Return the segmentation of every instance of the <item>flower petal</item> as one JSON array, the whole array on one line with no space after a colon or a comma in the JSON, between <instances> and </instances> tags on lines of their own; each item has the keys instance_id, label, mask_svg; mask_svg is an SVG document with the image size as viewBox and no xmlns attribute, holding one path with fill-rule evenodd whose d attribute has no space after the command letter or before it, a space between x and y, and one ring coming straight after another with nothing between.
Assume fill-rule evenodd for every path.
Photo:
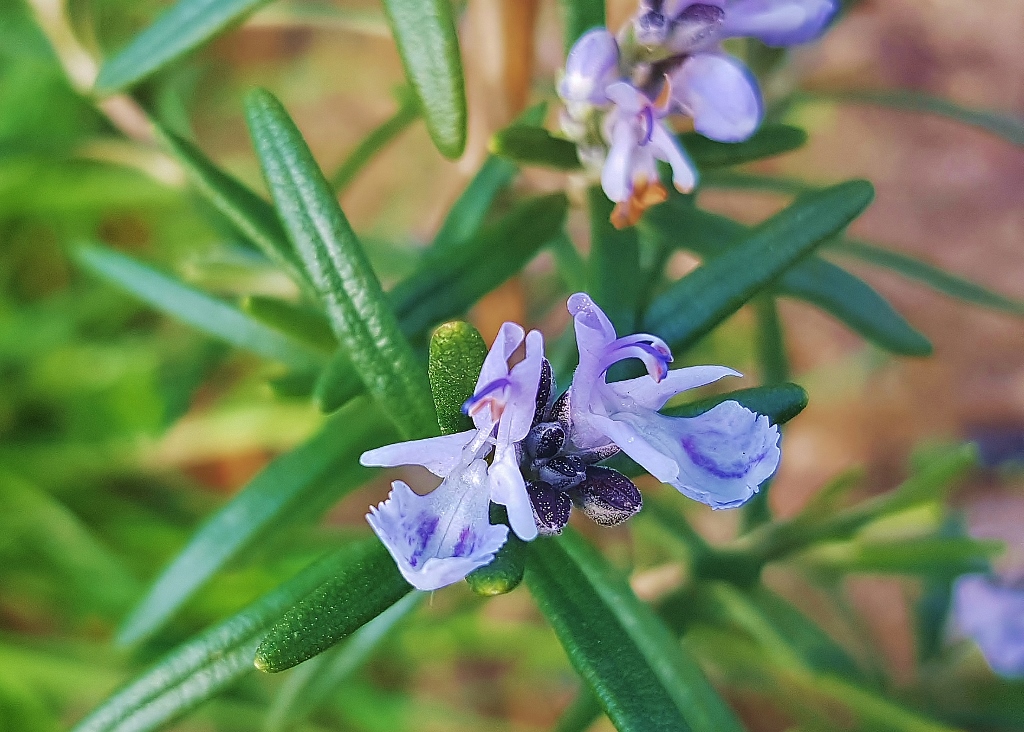
<instances>
[{"instance_id":1,"label":"flower petal","mask_svg":"<svg viewBox=\"0 0 1024 732\"><path fill-rule=\"evenodd\" d=\"M473 406L471 415L476 428L490 434L500 413L478 404L483 396L493 391L493 398L503 400L508 396L503 391L511 384L505 383L500 391L493 388L509 376L508 360L524 340L524 329L516 323L505 322L501 327L484 361L474 394L466 404Z\"/></svg>"},{"instance_id":2,"label":"flower petal","mask_svg":"<svg viewBox=\"0 0 1024 732\"><path fill-rule=\"evenodd\" d=\"M515 456L516 452L513 446L499 454L497 453L489 469L490 489L490 500L506 507L511 527L518 537L525 541L532 541L537 535L537 529L525 483Z\"/></svg>"},{"instance_id":3,"label":"flower petal","mask_svg":"<svg viewBox=\"0 0 1024 732\"><path fill-rule=\"evenodd\" d=\"M565 72L558 85L558 94L564 101L602 105L608 102L605 92L606 87L613 82L617 74L619 51L614 37L606 28L595 28L579 38L571 49L566 61Z\"/></svg>"},{"instance_id":4,"label":"flower petal","mask_svg":"<svg viewBox=\"0 0 1024 732\"><path fill-rule=\"evenodd\" d=\"M623 405L629 404L657 411L661 409L669 399L685 391L707 385L727 376L743 376L738 372L725 366L696 366L670 370L666 377L659 382L649 376L643 376L632 379L610 383L608 388L622 400Z\"/></svg>"},{"instance_id":5,"label":"flower petal","mask_svg":"<svg viewBox=\"0 0 1024 732\"><path fill-rule=\"evenodd\" d=\"M1010 678L1024 677L1024 588L998 585L993 579L980 575L970 575L957 580L954 592L954 608L957 624L964 633L976 642L989 665L999 675Z\"/></svg>"},{"instance_id":6,"label":"flower petal","mask_svg":"<svg viewBox=\"0 0 1024 732\"><path fill-rule=\"evenodd\" d=\"M478 430L472 429L465 432L398 443L384 446L364 452L360 457L360 464L369 467L390 467L406 465L421 465L439 477L445 477L460 463L463 451L476 435Z\"/></svg>"},{"instance_id":7,"label":"flower petal","mask_svg":"<svg viewBox=\"0 0 1024 732\"><path fill-rule=\"evenodd\" d=\"M438 489L425 496L416 495L404 482L394 481L388 500L372 508L366 519L393 557L404 578L418 590L431 591L457 582L475 569L490 563L497 551L506 541L508 528L502 525L491 525L489 521L486 482L486 463L478 459L464 470L446 480Z\"/></svg>"},{"instance_id":8,"label":"flower petal","mask_svg":"<svg viewBox=\"0 0 1024 732\"><path fill-rule=\"evenodd\" d=\"M733 401L726 401L698 417L688 418L669 417L652 412L637 411L613 413L612 419L630 424L641 441L676 463L678 474L667 481L652 471L659 480L670 483L686 496L715 508L733 508L746 502L777 469L780 457L778 428L770 424L766 416L758 415ZM627 447L616 441L625 452Z\"/></svg>"},{"instance_id":9,"label":"flower petal","mask_svg":"<svg viewBox=\"0 0 1024 732\"><path fill-rule=\"evenodd\" d=\"M625 453L653 476L663 483L672 483L679 474L679 466L677 460L660 446L651 443L633 423L622 418L622 414L617 415L617 419L592 414L588 417L594 429L617 446ZM653 417L661 417L656 413L652 413ZM641 419L640 425L644 426Z\"/></svg>"},{"instance_id":10,"label":"flower petal","mask_svg":"<svg viewBox=\"0 0 1024 732\"><path fill-rule=\"evenodd\" d=\"M532 426L537 406L537 396L540 384L544 359L544 343L543 336L538 330L531 330L526 337L526 353L524 359L515 365L509 373L510 397L502 415L497 438L499 443L518 442L524 439Z\"/></svg>"},{"instance_id":11,"label":"flower petal","mask_svg":"<svg viewBox=\"0 0 1024 732\"><path fill-rule=\"evenodd\" d=\"M617 110L610 126L610 148L601 170L601 186L610 201L619 202L629 199L633 186L634 157L639 148L639 137L630 120L618 115Z\"/></svg>"},{"instance_id":12,"label":"flower petal","mask_svg":"<svg viewBox=\"0 0 1024 732\"><path fill-rule=\"evenodd\" d=\"M720 32L725 16L723 0L714 3L702 2L690 3L683 9L677 12L672 21L668 45L675 54L689 54L708 47L716 43L720 37Z\"/></svg>"},{"instance_id":13,"label":"flower petal","mask_svg":"<svg viewBox=\"0 0 1024 732\"><path fill-rule=\"evenodd\" d=\"M661 122L657 122L652 133L651 144L656 157L668 163L672 169L674 187L682 193L690 193L697 184L697 173L695 167L674 135L670 134Z\"/></svg>"},{"instance_id":14,"label":"flower petal","mask_svg":"<svg viewBox=\"0 0 1024 732\"><path fill-rule=\"evenodd\" d=\"M711 139L723 142L738 142L747 139L757 128L763 117L763 102L756 79L742 63L728 56L714 53L698 53L688 58L672 75L673 99L687 115L693 118L696 131Z\"/></svg>"},{"instance_id":15,"label":"flower petal","mask_svg":"<svg viewBox=\"0 0 1024 732\"><path fill-rule=\"evenodd\" d=\"M770 46L780 47L809 42L820 36L838 12L840 5L839 0L737 0L727 6L722 32L725 37L755 37Z\"/></svg>"},{"instance_id":16,"label":"flower petal","mask_svg":"<svg viewBox=\"0 0 1024 732\"><path fill-rule=\"evenodd\" d=\"M570 518L572 502L566 493L556 490L546 483L539 481L527 483L527 489L539 535L544 536L552 536L560 534Z\"/></svg>"}]
</instances>

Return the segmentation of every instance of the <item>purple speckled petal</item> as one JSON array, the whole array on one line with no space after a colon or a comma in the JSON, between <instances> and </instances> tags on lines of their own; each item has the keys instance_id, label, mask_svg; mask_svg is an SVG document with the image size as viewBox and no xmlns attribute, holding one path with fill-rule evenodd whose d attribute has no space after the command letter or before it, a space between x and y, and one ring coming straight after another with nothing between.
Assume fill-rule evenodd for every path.
<instances>
[{"instance_id":1,"label":"purple speckled petal","mask_svg":"<svg viewBox=\"0 0 1024 732\"><path fill-rule=\"evenodd\" d=\"M766 416L756 414L734 401L727 401L699 416L690 418L672 417L641 410L611 414L611 418L629 425L640 440L674 462L678 470L677 475L668 479L651 471L660 480L669 483L689 497L717 509L736 507L746 502L777 469L781 455L778 445L779 433ZM627 446L617 442L628 454Z\"/></svg>"},{"instance_id":2,"label":"purple speckled petal","mask_svg":"<svg viewBox=\"0 0 1024 732\"><path fill-rule=\"evenodd\" d=\"M771 46L780 47L809 42L819 37L838 12L840 5L839 0L735 0L727 5L722 31L725 37L754 37Z\"/></svg>"},{"instance_id":3,"label":"purple speckled petal","mask_svg":"<svg viewBox=\"0 0 1024 732\"><path fill-rule=\"evenodd\" d=\"M491 525L488 516L487 465L483 460L476 460L467 467L452 474L433 492L424 496L417 495L402 481L394 481L388 500L371 509L366 519L393 557L404 578L419 590L430 591L458 582L475 569L491 562L495 553L506 541L508 528L502 525Z\"/></svg>"},{"instance_id":4,"label":"purple speckled petal","mask_svg":"<svg viewBox=\"0 0 1024 732\"><path fill-rule=\"evenodd\" d=\"M977 643L987 662L995 673L1008 678L1024 678L1024 588L1001 585L991 578L980 575L971 575L959 579L954 590L954 613L959 629Z\"/></svg>"},{"instance_id":5,"label":"purple speckled petal","mask_svg":"<svg viewBox=\"0 0 1024 732\"><path fill-rule=\"evenodd\" d=\"M600 106L609 102L604 91L617 78L619 51L614 36L605 28L596 28L586 33L577 40L567 57L564 75L558 85L558 95L567 102L591 104Z\"/></svg>"},{"instance_id":6,"label":"purple speckled petal","mask_svg":"<svg viewBox=\"0 0 1024 732\"><path fill-rule=\"evenodd\" d=\"M708 366L687 367L670 370L667 376L659 382L647 376L610 383L607 388L621 400L623 404L633 404L639 407L659 411L669 399L685 391L707 385L727 376L743 376L738 371L722 366Z\"/></svg>"},{"instance_id":7,"label":"purple speckled petal","mask_svg":"<svg viewBox=\"0 0 1024 732\"><path fill-rule=\"evenodd\" d=\"M696 131L711 139L723 142L740 142L750 137L763 119L763 102L756 79L742 63L728 55L713 53L698 53L688 58L672 75L673 101L689 116L693 118Z\"/></svg>"},{"instance_id":8,"label":"purple speckled petal","mask_svg":"<svg viewBox=\"0 0 1024 732\"><path fill-rule=\"evenodd\" d=\"M569 493L580 508L596 523L603 526L613 526L623 522L637 513L642 507L642 496L631 480L621 473L612 469L594 466L586 469L586 479Z\"/></svg>"},{"instance_id":9,"label":"purple speckled petal","mask_svg":"<svg viewBox=\"0 0 1024 732\"><path fill-rule=\"evenodd\" d=\"M387 445L364 452L359 459L361 465L372 467L391 467L405 465L421 465L439 477L445 477L460 463L464 449L478 433L474 429L465 432Z\"/></svg>"},{"instance_id":10,"label":"purple speckled petal","mask_svg":"<svg viewBox=\"0 0 1024 732\"><path fill-rule=\"evenodd\" d=\"M569 520L572 506L572 501L566 493L556 490L546 483L537 481L526 484L538 530L540 536L552 536L560 534Z\"/></svg>"},{"instance_id":11,"label":"purple speckled petal","mask_svg":"<svg viewBox=\"0 0 1024 732\"><path fill-rule=\"evenodd\" d=\"M670 32L667 39L667 45L675 54L689 54L714 46L721 37L721 29L725 16L723 1L714 4L706 2L692 3L673 17Z\"/></svg>"}]
</instances>

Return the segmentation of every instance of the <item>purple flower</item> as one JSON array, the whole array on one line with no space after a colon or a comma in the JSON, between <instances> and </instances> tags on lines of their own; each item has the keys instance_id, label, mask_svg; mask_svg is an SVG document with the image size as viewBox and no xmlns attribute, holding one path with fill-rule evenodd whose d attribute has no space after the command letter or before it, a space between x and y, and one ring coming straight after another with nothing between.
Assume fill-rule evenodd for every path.
<instances>
[{"instance_id":1,"label":"purple flower","mask_svg":"<svg viewBox=\"0 0 1024 732\"><path fill-rule=\"evenodd\" d=\"M395 481L388 499L370 511L366 519L392 555L404 577L419 590L433 590L458 581L474 569L489 564L507 537L508 527L489 524L489 502L506 505L512 530L523 540L532 540L537 534L531 502L519 466L520 444L532 427L543 360L543 338L537 330L525 335L526 357L510 369L507 360L524 341L524 329L513 323L504 323L486 358L473 396L463 407L473 420L475 428L461 433L394 444L362 453L360 464L371 466L421 465L443 479L442 484L428 495L418 496L403 482ZM483 460L494 450L490 466Z\"/></svg>"},{"instance_id":2,"label":"purple flower","mask_svg":"<svg viewBox=\"0 0 1024 732\"><path fill-rule=\"evenodd\" d=\"M759 416L734 401L726 401L703 414L692 418L669 417L658 412L669 399L680 393L738 373L726 367L705 366L668 370L672 355L666 344L655 336L641 333L617 339L614 328L600 308L583 292L569 297L568 308L573 315L580 358L566 401L570 429L566 438L573 450L583 453L617 446L659 480L672 485L686 496L715 508L730 508L744 504L775 471L780 461L779 433L766 416ZM608 384L604 375L617 361L638 358L647 366L648 376Z\"/></svg>"},{"instance_id":3,"label":"purple flower","mask_svg":"<svg viewBox=\"0 0 1024 732\"><path fill-rule=\"evenodd\" d=\"M975 641L992 670L1001 676L1015 678L1024 677L1024 586L1004 584L993 578L982 575L969 575L959 579L955 585L954 598L954 613L961 631Z\"/></svg>"},{"instance_id":4,"label":"purple flower","mask_svg":"<svg viewBox=\"0 0 1024 732\"><path fill-rule=\"evenodd\" d=\"M602 169L601 180L603 191L617 205L612 215L612 223L619 228L636 225L645 209L667 200L667 193L660 181L657 168L658 159L671 165L674 186L681 192L691 192L696 184L696 171L675 137L666 127L662 121L669 111L665 100L658 104L627 82L617 82L607 87L606 92L614 107L605 119L605 136L611 145Z\"/></svg>"},{"instance_id":5,"label":"purple flower","mask_svg":"<svg viewBox=\"0 0 1024 732\"><path fill-rule=\"evenodd\" d=\"M586 112L588 106L605 106L609 101L605 91L607 87L619 79L619 49L614 37L606 28L596 28L582 35L574 45L567 58L564 73L557 87L558 94L565 103L574 117L579 117Z\"/></svg>"}]
</instances>

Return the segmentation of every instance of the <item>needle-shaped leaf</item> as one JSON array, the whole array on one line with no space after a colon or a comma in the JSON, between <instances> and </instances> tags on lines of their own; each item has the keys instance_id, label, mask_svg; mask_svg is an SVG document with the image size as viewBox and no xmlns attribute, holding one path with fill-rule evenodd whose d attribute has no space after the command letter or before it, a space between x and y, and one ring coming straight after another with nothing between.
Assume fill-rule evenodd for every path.
<instances>
[{"instance_id":1,"label":"needle-shaped leaf","mask_svg":"<svg viewBox=\"0 0 1024 732\"><path fill-rule=\"evenodd\" d=\"M475 234L480 229L498 194L509 186L518 172L518 168L509 161L491 154L485 161L448 212L447 216L435 237L431 248L437 252L442 251L447 244L465 241ZM543 120L547 107L543 102L526 110L517 120L522 123L536 125Z\"/></svg>"},{"instance_id":2,"label":"needle-shaped leaf","mask_svg":"<svg viewBox=\"0 0 1024 732\"><path fill-rule=\"evenodd\" d=\"M361 246L303 138L280 103L266 91L256 89L246 100L247 117L260 161L278 213L314 287L325 304L339 340L368 391L407 439L436 434L436 418L425 374L403 334Z\"/></svg>"},{"instance_id":3,"label":"needle-shaped leaf","mask_svg":"<svg viewBox=\"0 0 1024 732\"><path fill-rule=\"evenodd\" d=\"M867 573L887 573L953 577L970 572L986 572L989 568L989 561L1005 549L1003 542L962 537L947 538L939 537L926 537L887 541L859 541L825 545L799 556L800 564L813 571L824 572L831 576L840 573L862 572Z\"/></svg>"},{"instance_id":4,"label":"needle-shaped leaf","mask_svg":"<svg viewBox=\"0 0 1024 732\"><path fill-rule=\"evenodd\" d=\"M812 253L785 271L771 290L775 293L795 297L811 303L835 317L868 340L894 353L913 356L929 355L931 351L930 341L917 331L879 294L863 280ZM652 211L646 221L669 246L680 246L691 250L706 258L718 257L743 238L751 230L738 222L694 207L688 202L675 198L659 210ZM843 246L838 241L824 245L830 247Z\"/></svg>"},{"instance_id":5,"label":"needle-shaped leaf","mask_svg":"<svg viewBox=\"0 0 1024 732\"><path fill-rule=\"evenodd\" d=\"M375 538L370 540L357 556L293 607L266 633L255 654L255 666L262 671L274 673L288 669L326 650L390 608L414 589L402 577L393 559L384 546Z\"/></svg>"},{"instance_id":6,"label":"needle-shaped leaf","mask_svg":"<svg viewBox=\"0 0 1024 732\"><path fill-rule=\"evenodd\" d=\"M806 143L808 135L802 128L781 124L766 124L761 127L746 141L735 143L724 143L711 140L695 132L690 132L679 135L679 140L695 164L700 168L718 168L750 162L774 156L800 148Z\"/></svg>"},{"instance_id":7,"label":"needle-shaped leaf","mask_svg":"<svg viewBox=\"0 0 1024 732\"><path fill-rule=\"evenodd\" d=\"M605 311L618 332L635 332L644 294L643 290L643 276L640 265L640 248L638 232L634 226L618 230L611 224L610 219L614 206L600 187L591 187L588 192L591 238L591 247L588 271L588 292Z\"/></svg>"},{"instance_id":8,"label":"needle-shaped leaf","mask_svg":"<svg viewBox=\"0 0 1024 732\"><path fill-rule=\"evenodd\" d=\"M384 0L384 6L405 71L406 76L418 98L430 136L441 153L449 158L457 158L463 153L466 140L467 110L461 57L451 3L447 0Z\"/></svg>"},{"instance_id":9,"label":"needle-shaped leaf","mask_svg":"<svg viewBox=\"0 0 1024 732\"><path fill-rule=\"evenodd\" d=\"M580 170L582 166L578 157L576 145L567 139L555 136L543 127L521 124L514 124L494 134L489 142L489 149L492 154L511 160L521 165L533 165L568 171Z\"/></svg>"},{"instance_id":10,"label":"needle-shaped leaf","mask_svg":"<svg viewBox=\"0 0 1024 732\"><path fill-rule=\"evenodd\" d=\"M407 334L419 334L448 319L460 316L484 295L521 270L544 244L561 233L569 202L563 194L554 194L524 201L503 217L482 229L474 236L457 244L447 245L436 251L428 248L417 271L391 291L390 298Z\"/></svg>"},{"instance_id":11,"label":"needle-shaped leaf","mask_svg":"<svg viewBox=\"0 0 1024 732\"><path fill-rule=\"evenodd\" d=\"M319 350L330 353L337 349L337 340L331 328L329 320L319 311L311 307L293 304L280 299L262 296L249 296L242 301L242 309L255 319Z\"/></svg>"},{"instance_id":12,"label":"needle-shaped leaf","mask_svg":"<svg viewBox=\"0 0 1024 732\"><path fill-rule=\"evenodd\" d=\"M767 415L773 424L782 424L794 418L807 406L808 400L807 392L797 384L786 383L775 385L756 387L728 392L682 405L667 408L661 411L670 416L690 417L702 414L725 401L735 401L754 412Z\"/></svg>"},{"instance_id":13,"label":"needle-shaped leaf","mask_svg":"<svg viewBox=\"0 0 1024 732\"><path fill-rule=\"evenodd\" d=\"M979 128L999 136L1016 145L1024 145L1024 119L1009 113L968 108L945 99L910 90L839 90L837 91L809 92L801 93L797 96L796 102L827 102L865 104L941 116Z\"/></svg>"},{"instance_id":14,"label":"needle-shaped leaf","mask_svg":"<svg viewBox=\"0 0 1024 732\"><path fill-rule=\"evenodd\" d=\"M158 310L227 342L271 360L279 361L297 370L306 370L318 367L324 362L323 354L301 341L295 339L250 317L237 308L125 255L101 246L85 245L75 251L77 260L92 272L132 294Z\"/></svg>"},{"instance_id":15,"label":"needle-shaped leaf","mask_svg":"<svg viewBox=\"0 0 1024 732\"><path fill-rule=\"evenodd\" d=\"M161 728L188 712L252 670L255 650L267 628L295 604L328 579L349 566L362 547L358 545L342 549L315 563L276 589L260 598L235 615L174 649L141 675L115 693L74 727L73 732L147 732Z\"/></svg>"},{"instance_id":16,"label":"needle-shaped leaf","mask_svg":"<svg viewBox=\"0 0 1024 732\"><path fill-rule=\"evenodd\" d=\"M462 321L444 323L434 331L429 346L428 374L442 435L452 434L473 428L472 420L463 412L462 407L474 392L488 349L478 330L470 324Z\"/></svg>"},{"instance_id":17,"label":"needle-shaped leaf","mask_svg":"<svg viewBox=\"0 0 1024 732\"><path fill-rule=\"evenodd\" d=\"M418 607L425 593L411 593L358 630L344 643L310 660L296 669L285 682L267 713L266 732L282 732L292 729L334 694L340 685L356 671L373 653L396 625Z\"/></svg>"},{"instance_id":18,"label":"needle-shaped leaf","mask_svg":"<svg viewBox=\"0 0 1024 732\"><path fill-rule=\"evenodd\" d=\"M372 472L358 465L358 457L364 449L391 441L396 436L389 422L364 401L354 403L330 418L317 434L295 449L273 461L221 509L212 515L154 583L120 628L118 639L123 644L133 643L154 633L227 563L274 530L283 526L299 511L308 512L311 505L325 508L340 496L363 483Z\"/></svg>"},{"instance_id":19,"label":"needle-shaped leaf","mask_svg":"<svg viewBox=\"0 0 1024 732\"><path fill-rule=\"evenodd\" d=\"M674 348L687 348L757 294L773 284L786 271L828 238L840 232L867 207L873 197L873 188L866 181L850 181L801 198L751 231L744 239L721 255L705 263L673 285L653 302L644 319L644 328L660 335Z\"/></svg>"},{"instance_id":20,"label":"needle-shaped leaf","mask_svg":"<svg viewBox=\"0 0 1024 732\"><path fill-rule=\"evenodd\" d=\"M123 49L102 64L94 89L100 94L108 94L141 81L182 56L199 47L265 4L269 0L179 0L174 5L156 19L154 23L136 37Z\"/></svg>"},{"instance_id":21,"label":"needle-shaped leaf","mask_svg":"<svg viewBox=\"0 0 1024 732\"><path fill-rule=\"evenodd\" d=\"M659 730L691 730L695 732L726 732L743 728L705 678L696 663L686 655L680 645L648 607L635 596L625 581L578 535L568 532L558 539L540 539L530 544L527 582L542 612L552 625L571 662L599 699L603 708L620 732Z\"/></svg>"},{"instance_id":22,"label":"needle-shaped leaf","mask_svg":"<svg viewBox=\"0 0 1024 732\"><path fill-rule=\"evenodd\" d=\"M605 0L560 0L560 4L564 18L565 36L566 52L580 36L587 31L593 28L605 25Z\"/></svg>"},{"instance_id":23,"label":"needle-shaped leaf","mask_svg":"<svg viewBox=\"0 0 1024 732\"><path fill-rule=\"evenodd\" d=\"M945 295L977 305L1017 315L1024 315L1024 301L1006 297L989 289L910 256L869 243L844 238L828 244L827 249L835 253L853 257L868 263L883 267L920 282Z\"/></svg>"},{"instance_id":24,"label":"needle-shaped leaf","mask_svg":"<svg viewBox=\"0 0 1024 732\"><path fill-rule=\"evenodd\" d=\"M331 182L336 192L342 193L374 156L396 138L420 116L420 111L418 101L408 88L402 88L396 97L400 107L394 114L369 133L351 152L331 178Z\"/></svg>"},{"instance_id":25,"label":"needle-shaped leaf","mask_svg":"<svg viewBox=\"0 0 1024 732\"><path fill-rule=\"evenodd\" d=\"M267 257L284 269L298 286L308 288L308 283L297 256L290 244L278 218L270 204L236 179L219 168L200 150L190 142L157 126L157 131L166 147L181 164L189 180L196 190L246 238L260 248Z\"/></svg>"},{"instance_id":26,"label":"needle-shaped leaf","mask_svg":"<svg viewBox=\"0 0 1024 732\"><path fill-rule=\"evenodd\" d=\"M895 354L910 356L929 356L933 351L928 339L911 326L888 302L864 281L820 257L810 257L784 274L778 286L779 293L796 297L813 304L832 315L871 342Z\"/></svg>"}]
</instances>

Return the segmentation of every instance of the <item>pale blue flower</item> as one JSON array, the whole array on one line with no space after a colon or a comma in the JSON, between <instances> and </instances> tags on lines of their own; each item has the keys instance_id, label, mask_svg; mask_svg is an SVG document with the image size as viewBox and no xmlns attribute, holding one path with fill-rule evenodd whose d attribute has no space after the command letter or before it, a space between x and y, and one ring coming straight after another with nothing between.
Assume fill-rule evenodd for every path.
<instances>
[{"instance_id":1,"label":"pale blue flower","mask_svg":"<svg viewBox=\"0 0 1024 732\"><path fill-rule=\"evenodd\" d=\"M669 399L684 391L711 383L725 376L740 376L737 372L722 366L702 366L668 370L673 355L665 343L653 335L639 334L618 338L608 318L585 293L577 293L568 300L568 309L573 316L580 359L566 398L570 431L566 438L574 451L585 452L616 446L661 481L672 485L686 496L715 508L731 508L745 503L776 470L780 461L779 431L765 416L756 414L734 401L726 401L698 417L686 418L665 416L658 412ZM606 371L618 361L636 358L646 364L648 375L624 381L607 383Z\"/></svg>"},{"instance_id":2,"label":"pale blue flower","mask_svg":"<svg viewBox=\"0 0 1024 732\"><path fill-rule=\"evenodd\" d=\"M538 535L531 504L519 466L520 444L532 427L543 360L543 338L537 330L525 336L522 328L514 323L504 323L486 358L473 396L464 407L473 420L475 429L456 434L394 444L365 452L359 460L363 466L421 465L443 479L440 486L424 496L417 495L404 482L394 481L388 500L371 509L366 519L392 555L404 577L419 590L432 590L457 582L473 570L489 563L507 538L508 527L489 522L489 502L506 505L512 530L523 540L531 540ZM526 357L510 369L507 361L525 339ZM490 466L484 459L494 451Z\"/></svg>"},{"instance_id":3,"label":"pale blue flower","mask_svg":"<svg viewBox=\"0 0 1024 732\"><path fill-rule=\"evenodd\" d=\"M977 574L962 577L957 581L954 591L954 614L961 631L975 641L992 670L1001 676L1009 678L1024 678L1024 585L1005 584L997 579L983 575Z\"/></svg>"}]
</instances>

